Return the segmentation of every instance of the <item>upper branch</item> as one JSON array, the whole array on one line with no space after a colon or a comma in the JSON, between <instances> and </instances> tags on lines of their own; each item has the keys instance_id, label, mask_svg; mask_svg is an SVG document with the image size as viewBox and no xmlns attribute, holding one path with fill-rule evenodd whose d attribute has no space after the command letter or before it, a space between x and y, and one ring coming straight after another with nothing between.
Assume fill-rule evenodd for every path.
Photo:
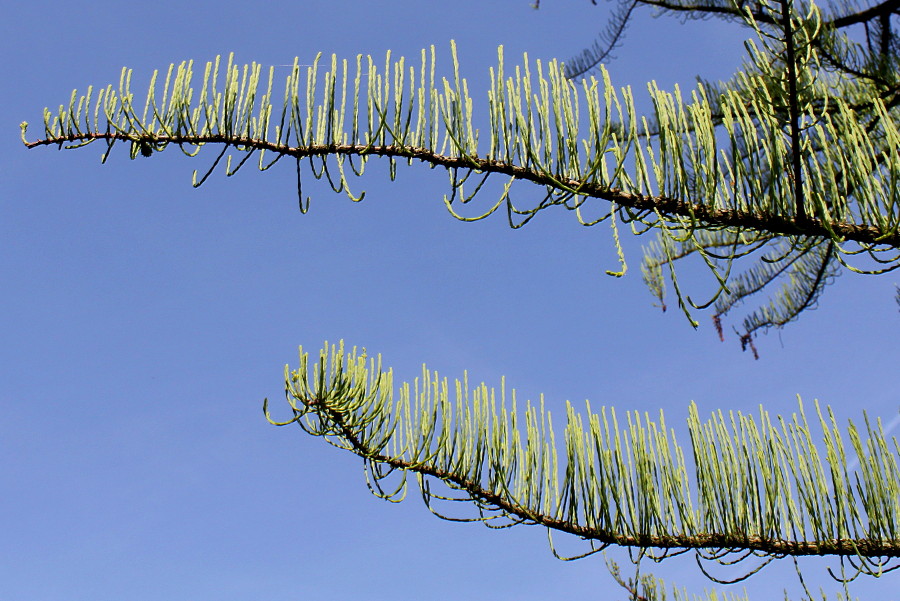
<instances>
[{"instance_id":1,"label":"upper branch","mask_svg":"<svg viewBox=\"0 0 900 601\"><path fill-rule=\"evenodd\" d=\"M192 85L192 63L170 68L158 103L155 74L142 112L134 104L130 71L124 72L118 92L110 85L96 96L73 93L68 107L60 105L58 114L45 111L46 138L26 145L80 146L98 140L131 142L133 156L159 151L171 144L195 149L207 143L221 143L245 152L267 151L279 156L389 156L423 160L435 165L501 174L543 185L560 201L580 206L579 198L593 197L609 201L614 210L634 209L626 215L653 227L712 227L747 228L779 236L819 236L871 246L900 248L900 193L887 182L900 180L900 129L893 118L887 119L883 140L874 146L850 104L839 97L829 99L832 112L824 120L816 113L790 116L814 123L815 146L787 143L781 132L787 125L784 112L766 74L739 74L742 90L728 89L712 102L701 84L687 103L677 88L673 94L649 86L657 135L646 137L646 121L635 113L631 89L615 90L606 72L575 85L557 63L525 65L512 77L505 77L503 59L491 72L486 135L473 125L474 104L454 58L454 77L435 82L434 49L430 62L423 50L420 68L406 67L403 58L380 73L370 57L364 70L359 56L351 94L347 60L340 69L336 56L322 78L318 59L306 72L306 89L302 91L299 65L286 80L284 104L279 111L272 104L273 68L264 95L259 96L260 65L239 67L228 62L223 91L218 93L219 61L207 65L201 86ZM798 207L794 202L798 160L808 172ZM875 94L868 113L889 116L885 102ZM487 153L479 152L479 138L490 141Z\"/></svg>"},{"instance_id":2,"label":"upper branch","mask_svg":"<svg viewBox=\"0 0 900 601\"><path fill-rule=\"evenodd\" d=\"M260 65L207 63L201 82L194 82L193 62L170 67L161 86L155 73L141 109L135 104L130 71L124 70L118 87L72 94L68 105L44 114L45 138L30 142L23 138L28 147L53 145L78 148L102 140L107 156L116 142L129 142L133 159L175 146L192 157L206 144L222 144L221 154L195 185L202 184L227 153L226 174L233 175L255 154L261 171L286 156L297 162L299 188L301 159L309 160L312 174L352 197L350 175L361 174L371 156L387 157L393 174L397 160L422 161L449 171L451 192L444 202L455 218L477 221L505 207L511 227L519 227L546 208L559 205L573 212L582 225L611 224L613 242L619 245L618 226L627 222L637 234L652 229L678 243L689 242L705 257L699 229L752 238L754 243L781 238L830 240L840 262L864 252L879 264L852 266L875 273L900 267L900 175L900 129L891 97L813 72L813 59L797 65L796 76L804 81L802 105L788 108L784 72L766 45L753 56L757 71L740 71L725 89L700 83L687 97L677 88L670 94L649 83L650 116L638 115L631 88L615 88L604 68L597 77L572 82L561 64L526 61L507 76L502 49L491 71L486 103L479 115L453 51L452 74L438 79L434 54L423 51L417 67L400 58L379 69L372 57L357 56L355 69L332 55L330 69L318 58L303 74L297 61L285 81L283 103L273 103L274 67L262 78ZM475 217L462 216L458 209L493 187L481 185L492 173L507 178L497 198ZM515 182L530 182L543 188L544 200L523 204L512 201ZM724 292L729 271L720 274L714 261L706 261ZM676 286L680 306L686 315L693 304ZM466 184L474 172L484 174L478 185ZM741 255L742 249L735 246L726 262ZM241 155L232 169L232 155Z\"/></svg>"},{"instance_id":3,"label":"upper branch","mask_svg":"<svg viewBox=\"0 0 900 601\"><path fill-rule=\"evenodd\" d=\"M609 188L599 183L563 178L517 165L475 156L449 156L436 153L433 149L391 145L310 145L302 147L286 146L263 140L216 134L204 136L170 136L160 135L143 138L117 133L87 133L35 141L25 144L30 148L47 145L98 140L131 142L152 145L199 145L217 143L245 150L254 149L297 158L339 156L378 156L411 159L450 169L470 169L478 173L499 174L553 188L576 191L579 196L599 199L646 214L658 215L673 221L683 219L692 221L704 228L737 228L775 235L810 237L830 237L836 235L843 241L900 248L900 231L885 233L876 227L844 222L827 222L814 218L801 218L724 208L713 208L703 203L663 196L641 195L614 188Z\"/></svg>"}]
</instances>

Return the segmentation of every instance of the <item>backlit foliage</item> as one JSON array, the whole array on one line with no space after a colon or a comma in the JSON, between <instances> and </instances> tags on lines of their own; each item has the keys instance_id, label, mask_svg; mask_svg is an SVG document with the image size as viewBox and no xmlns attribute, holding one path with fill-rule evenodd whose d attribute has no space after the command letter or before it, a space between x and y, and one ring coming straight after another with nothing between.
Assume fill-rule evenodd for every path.
<instances>
[{"instance_id":1,"label":"backlit foliage","mask_svg":"<svg viewBox=\"0 0 900 601\"><path fill-rule=\"evenodd\" d=\"M681 308L696 325L690 310L716 303L716 320L747 297L748 286L757 291L776 280L787 286L744 320L744 344L759 330L784 325L817 300L824 285L844 267L871 274L896 269L900 244L900 131L891 112L900 96L887 97L869 82L823 66L820 48L824 36L830 48L850 42L823 28L820 11L811 3L792 15L798 84L793 106L789 100L781 47L749 11L743 17L757 32L758 42L748 42L748 62L728 85L699 84L692 90L663 91L652 82L648 85L652 114L639 116L631 88L617 88L602 65L596 77L568 79L563 64L525 60L510 70L500 49L485 102L472 98L452 47L452 74L437 76L434 47L413 61L388 55L381 64L371 57L317 59L305 69L296 62L282 85L277 84L274 67L235 64L232 57L206 64L199 78L190 60L153 76L145 99L138 101L131 89L132 71L125 69L118 85L71 95L69 103L44 114L44 139L26 144L78 147L101 140L107 144L104 160L117 140L130 143L132 157L149 156L173 146L194 157L206 143L222 146L210 169L193 181L200 186L224 157L226 174L232 175L254 156L261 171L285 157L296 163L301 211L310 207L300 188L301 163L308 162L308 171L358 201L350 183L372 157L387 157L393 175L399 162L423 162L447 170L451 192L443 201L458 219L474 221L502 210L515 229L548 207L565 207L583 225L608 224L623 265L613 275L626 273L618 230L656 231L659 239L648 247L644 270L652 291L662 298L669 277ZM683 291L673 264L692 254L709 266L717 283L713 296L700 300ZM520 201L523 181L543 189L537 199ZM746 256L754 265L736 280L734 262ZM792 105L801 136L787 135ZM476 197L493 193L495 197L476 208ZM491 176L502 180L499 186L484 185Z\"/></svg>"}]
</instances>

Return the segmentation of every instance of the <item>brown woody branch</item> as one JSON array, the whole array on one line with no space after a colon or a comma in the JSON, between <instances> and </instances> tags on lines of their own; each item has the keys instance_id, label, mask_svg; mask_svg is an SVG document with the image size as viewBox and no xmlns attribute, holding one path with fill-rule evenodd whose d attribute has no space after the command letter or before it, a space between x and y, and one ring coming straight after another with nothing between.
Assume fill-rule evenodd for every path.
<instances>
[{"instance_id":1,"label":"brown woody branch","mask_svg":"<svg viewBox=\"0 0 900 601\"><path fill-rule=\"evenodd\" d=\"M125 134L112 132L78 134L26 143L28 148L46 145L62 145L68 142L84 142L98 140L159 144L191 145L218 143L233 146L241 150L255 149L298 158L334 155L370 155L418 160L450 169L471 169L484 173L496 173L554 188L574 190L580 195L607 200L620 206L650 213L657 212L664 217L685 218L707 226L741 228L775 235L832 238L831 231L842 240L900 249L900 230L882 231L872 226L843 222L826 223L817 218L798 219L793 216L711 208L699 203L663 196L645 196L603 186L597 183L579 181L534 171L527 168L490 159L465 156L457 157L442 155L425 148L390 145L313 145L305 147L291 147L253 138L231 137L220 134L201 136L186 136L182 135L135 138Z\"/></svg>"},{"instance_id":2,"label":"brown woody branch","mask_svg":"<svg viewBox=\"0 0 900 601\"><path fill-rule=\"evenodd\" d=\"M472 499L495 508L526 523L538 525L605 544L639 548L676 549L729 549L752 550L774 555L807 556L835 555L839 556L900 557L900 540L848 539L834 539L815 541L788 540L733 533L729 534L715 533L668 535L655 535L643 534L628 536L604 529L592 528L532 511L475 482L429 464L406 462L367 448L342 420L342 415L324 405L317 399L310 399L308 406L314 407L320 417L334 424L342 437L350 443L352 452L369 461L388 465L392 468L434 477L467 492Z\"/></svg>"}]
</instances>

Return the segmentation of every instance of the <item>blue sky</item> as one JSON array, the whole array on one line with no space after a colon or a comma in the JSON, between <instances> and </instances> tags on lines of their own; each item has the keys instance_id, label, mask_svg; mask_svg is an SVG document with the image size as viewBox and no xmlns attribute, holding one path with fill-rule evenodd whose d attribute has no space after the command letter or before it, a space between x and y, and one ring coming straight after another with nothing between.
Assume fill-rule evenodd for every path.
<instances>
[{"instance_id":1,"label":"blue sky","mask_svg":"<svg viewBox=\"0 0 900 601\"><path fill-rule=\"evenodd\" d=\"M0 597L3 601L320 599L351 596L368 599L588 599L615 591L600 559L563 563L552 558L541 529L494 530L436 520L415 497L393 506L368 495L360 461L294 429L272 427L262 418L262 398L281 402L283 364L295 365L298 344L312 351L337 338L381 354L400 380L417 377L422 361L443 374L496 384L502 375L527 398L544 393L551 411L561 411L566 400L655 413L662 407L680 432L691 399L706 413L720 409L795 411L797 395L831 405L841 419L898 415L895 277L842 276L801 322L759 339L760 361L742 353L735 339L720 344L706 315L695 332L677 312L659 313L639 278L640 241L627 243L631 272L619 281L603 274L618 265L607 228L582 228L567 214L548 213L521 230L509 231L502 217L472 224L457 223L443 209L444 177L421 166L403 167L392 184L380 169L356 185L369 193L358 206L309 179L304 190L313 197L309 215L297 211L293 169L286 165L263 174L246 169L232 179L217 173L200 190L190 188L190 171L207 168L214 156L209 150L193 161L172 152L130 162L123 146L101 167L99 145L68 153L46 148L26 151L19 139L18 122L29 120L37 137L43 107L66 102L72 89L117 82L122 65L134 68L139 82L173 62L235 52L238 62L309 63L316 53L415 55L433 43L447 64L451 38L478 99L500 43L511 66L525 50L532 58L568 58L593 40L609 13L585 0L546 2L535 12L526 0L438 2L47 2L8 3L0 12L2 56L0 254L0 404ZM740 62L744 32L712 21L686 24L640 12L609 69L616 84L633 84L640 97L648 80L689 85L695 76L726 78ZM780 592L787 571L772 567L750 582L757 599ZM691 560L660 571L695 591L707 584ZM882 594L898 581L878 582Z\"/></svg>"}]
</instances>

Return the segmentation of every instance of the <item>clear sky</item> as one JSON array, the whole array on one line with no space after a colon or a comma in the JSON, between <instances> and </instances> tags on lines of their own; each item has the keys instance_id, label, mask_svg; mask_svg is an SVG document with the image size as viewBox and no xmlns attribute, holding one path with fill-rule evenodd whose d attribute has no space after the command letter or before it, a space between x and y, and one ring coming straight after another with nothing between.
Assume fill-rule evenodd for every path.
<instances>
[{"instance_id":1,"label":"clear sky","mask_svg":"<svg viewBox=\"0 0 900 601\"><path fill-rule=\"evenodd\" d=\"M798 395L832 405L840 418L897 417L897 306L892 298L896 276L842 275L825 295L820 307L783 331L759 338L760 361L741 351L736 339L719 342L706 314L695 332L677 312L660 313L640 280L638 243L627 243L631 272L619 281L603 274L618 267L608 228L582 228L565 212L543 214L522 230L509 231L503 217L473 224L457 223L443 209L445 178L422 166L402 167L394 184L380 170L356 185L369 191L358 206L309 179L310 213L298 213L292 168L282 164L263 175L248 168L232 179L216 173L200 190L190 188L190 171L206 169L215 155L209 150L192 160L173 152L129 162L124 145L101 167L99 144L78 151L26 150L19 141L19 121L31 121L31 138L40 135L41 109L67 102L72 89L117 82L121 66L133 67L140 83L155 69L190 58L202 62L234 50L238 62L309 63L316 53L417 55L433 43L446 63L453 38L476 99L485 100L484 82L501 43L511 66L525 50L533 57L566 59L594 40L610 11L585 0L547 1L535 12L526 0L427 2L298 1L292 2L70 2L7 2L1 10L0 248L0 601L396 599L594 599L616 591L599 557L566 563L553 559L540 528L493 530L435 519L415 496L396 506L369 496L359 460L295 429L268 426L260 409L264 396L280 407L285 362L295 366L298 344L315 353L323 341L342 339L381 354L400 380L417 377L422 361L444 374L497 384L502 375L527 398L544 393L551 411L560 412L566 400L656 413L661 407L681 434L691 399L707 414L715 409L791 413ZM695 75L726 78L740 62L744 32L713 21L685 23L640 11L609 69L615 81L643 93L645 81L690 85ZM790 571L771 567L749 582L758 599L777 594ZM690 559L659 572L696 591L707 584ZM898 589L895 574L878 584L882 592Z\"/></svg>"}]
</instances>

